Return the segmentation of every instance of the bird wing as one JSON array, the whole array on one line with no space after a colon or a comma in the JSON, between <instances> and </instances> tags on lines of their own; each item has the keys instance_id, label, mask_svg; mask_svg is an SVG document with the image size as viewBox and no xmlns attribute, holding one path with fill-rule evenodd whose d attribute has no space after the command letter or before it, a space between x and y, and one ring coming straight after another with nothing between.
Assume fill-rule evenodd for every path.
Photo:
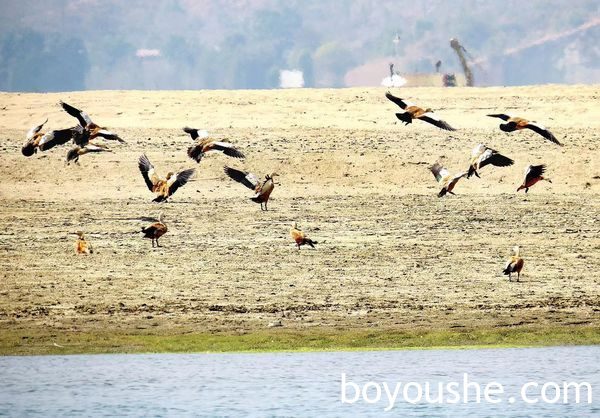
<instances>
[{"instance_id":1,"label":"bird wing","mask_svg":"<svg viewBox=\"0 0 600 418\"><path fill-rule=\"evenodd\" d=\"M434 125L444 130L453 131L457 130L451 126L446 122L440 119L432 112L427 112L422 115L417 117L419 119L425 121Z\"/></svg>"},{"instance_id":2,"label":"bird wing","mask_svg":"<svg viewBox=\"0 0 600 418\"><path fill-rule=\"evenodd\" d=\"M403 99L392 95L389 91L385 93L386 98L387 98L394 103L400 107L400 108L405 109L410 106L414 106L415 105L409 102L410 101L406 101Z\"/></svg>"},{"instance_id":3,"label":"bird wing","mask_svg":"<svg viewBox=\"0 0 600 418\"><path fill-rule=\"evenodd\" d=\"M509 115L505 114L489 114L486 116L490 117L499 118L505 121L507 121L511 118Z\"/></svg>"},{"instance_id":4,"label":"bird wing","mask_svg":"<svg viewBox=\"0 0 600 418\"><path fill-rule=\"evenodd\" d=\"M169 196L173 195L177 189L186 184L191 178L195 172L195 169L187 169L181 171L174 175L170 177L167 184L168 186Z\"/></svg>"},{"instance_id":5,"label":"bird wing","mask_svg":"<svg viewBox=\"0 0 600 418\"><path fill-rule=\"evenodd\" d=\"M76 108L60 100L60 104L65 111L70 115L76 118L79 122L82 127L84 127L93 122L87 113Z\"/></svg>"},{"instance_id":6,"label":"bird wing","mask_svg":"<svg viewBox=\"0 0 600 418\"><path fill-rule=\"evenodd\" d=\"M228 156L235 158L244 159L245 155L234 147L231 143L223 142L213 142L211 145L211 151L218 151L223 153Z\"/></svg>"},{"instance_id":7,"label":"bird wing","mask_svg":"<svg viewBox=\"0 0 600 418\"><path fill-rule=\"evenodd\" d=\"M195 140L199 138L207 138L209 135L207 131L205 130L200 130L193 128L187 127L187 126L183 128L183 131L189 134L193 140Z\"/></svg>"},{"instance_id":8,"label":"bird wing","mask_svg":"<svg viewBox=\"0 0 600 418\"><path fill-rule=\"evenodd\" d=\"M203 149L203 145L201 144L196 144L194 145L189 147L187 151L187 155L192 159L199 163L201 160L204 154Z\"/></svg>"},{"instance_id":9,"label":"bird wing","mask_svg":"<svg viewBox=\"0 0 600 418\"><path fill-rule=\"evenodd\" d=\"M511 166L514 162L513 160L491 149L488 149L481 155L478 161L479 169L489 164L496 166L501 167Z\"/></svg>"},{"instance_id":10,"label":"bird wing","mask_svg":"<svg viewBox=\"0 0 600 418\"><path fill-rule=\"evenodd\" d=\"M438 163L434 163L430 168L431 171L435 177L438 182L441 182L444 178L448 176L449 174L448 170Z\"/></svg>"},{"instance_id":11,"label":"bird wing","mask_svg":"<svg viewBox=\"0 0 600 418\"><path fill-rule=\"evenodd\" d=\"M154 186L158 183L159 179L155 172L154 168L145 154L142 154L138 161L138 166L146 184L150 191L153 191Z\"/></svg>"},{"instance_id":12,"label":"bird wing","mask_svg":"<svg viewBox=\"0 0 600 418\"><path fill-rule=\"evenodd\" d=\"M68 128L66 129L58 130L54 130L46 133L41 139L39 143L39 148L41 151L45 151L58 145L62 145L68 142L72 139L75 132L74 128Z\"/></svg>"},{"instance_id":13,"label":"bird wing","mask_svg":"<svg viewBox=\"0 0 600 418\"><path fill-rule=\"evenodd\" d=\"M532 166L528 166L525 173L526 180L536 178L542 175L545 171L546 166L542 164L543 165Z\"/></svg>"},{"instance_id":14,"label":"bird wing","mask_svg":"<svg viewBox=\"0 0 600 418\"><path fill-rule=\"evenodd\" d=\"M455 183L462 178L468 175L467 174L466 172L461 172L457 174L452 178L451 183Z\"/></svg>"},{"instance_id":15,"label":"bird wing","mask_svg":"<svg viewBox=\"0 0 600 418\"><path fill-rule=\"evenodd\" d=\"M248 188L252 190L256 189L260 182L258 178L254 174L247 172L239 170L226 166L225 165L224 171L230 178L242 184Z\"/></svg>"},{"instance_id":16,"label":"bird wing","mask_svg":"<svg viewBox=\"0 0 600 418\"><path fill-rule=\"evenodd\" d=\"M120 142L121 143L125 143L125 142L119 135L112 132L104 129L100 129L100 130L95 131L91 138L92 139L96 137L101 137L108 140L116 140Z\"/></svg>"},{"instance_id":17,"label":"bird wing","mask_svg":"<svg viewBox=\"0 0 600 418\"><path fill-rule=\"evenodd\" d=\"M539 124L533 122L529 122L529 123L525 125L525 127L534 131L550 141L558 145L562 145L552 133L543 126Z\"/></svg>"},{"instance_id":18,"label":"bird wing","mask_svg":"<svg viewBox=\"0 0 600 418\"><path fill-rule=\"evenodd\" d=\"M89 143L84 147L85 153L90 152L113 152L107 147L99 144L95 144Z\"/></svg>"},{"instance_id":19,"label":"bird wing","mask_svg":"<svg viewBox=\"0 0 600 418\"><path fill-rule=\"evenodd\" d=\"M41 130L44 125L48 122L48 119L47 119L41 124L33 127L27 132L26 137L26 139L29 140L37 133Z\"/></svg>"}]
</instances>

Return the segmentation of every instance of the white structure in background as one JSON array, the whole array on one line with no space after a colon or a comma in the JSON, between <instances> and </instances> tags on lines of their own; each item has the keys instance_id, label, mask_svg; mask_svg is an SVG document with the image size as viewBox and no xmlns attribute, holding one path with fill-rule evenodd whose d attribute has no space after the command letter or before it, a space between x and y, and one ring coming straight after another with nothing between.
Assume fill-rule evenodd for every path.
<instances>
[{"instance_id":1,"label":"white structure in background","mask_svg":"<svg viewBox=\"0 0 600 418\"><path fill-rule=\"evenodd\" d=\"M382 80L381 85L385 87L400 87L404 86L407 82L407 80L399 75L395 74L394 75L386 77Z\"/></svg>"},{"instance_id":2,"label":"white structure in background","mask_svg":"<svg viewBox=\"0 0 600 418\"><path fill-rule=\"evenodd\" d=\"M141 58L145 58L160 57L162 52L158 49L138 49L136 52L136 57Z\"/></svg>"},{"instance_id":3,"label":"white structure in background","mask_svg":"<svg viewBox=\"0 0 600 418\"><path fill-rule=\"evenodd\" d=\"M280 82L280 88L300 88L304 87L304 83L303 72L299 70L280 70L279 78Z\"/></svg>"}]
</instances>

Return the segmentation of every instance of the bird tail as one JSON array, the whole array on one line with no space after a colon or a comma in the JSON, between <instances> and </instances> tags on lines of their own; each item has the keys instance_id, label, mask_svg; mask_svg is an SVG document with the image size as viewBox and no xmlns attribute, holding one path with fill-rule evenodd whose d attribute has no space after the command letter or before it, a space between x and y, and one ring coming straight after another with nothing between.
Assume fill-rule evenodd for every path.
<instances>
[{"instance_id":1,"label":"bird tail","mask_svg":"<svg viewBox=\"0 0 600 418\"><path fill-rule=\"evenodd\" d=\"M153 202L155 202L159 203L164 201L167 199L162 195L157 196L154 200L153 198Z\"/></svg>"},{"instance_id":2,"label":"bird tail","mask_svg":"<svg viewBox=\"0 0 600 418\"><path fill-rule=\"evenodd\" d=\"M315 246L313 246L319 243L316 241L314 241L309 238L305 238L303 242L313 248L315 248Z\"/></svg>"},{"instance_id":3,"label":"bird tail","mask_svg":"<svg viewBox=\"0 0 600 418\"><path fill-rule=\"evenodd\" d=\"M447 192L447 189L445 187L438 193L438 197L440 197L440 198L444 196Z\"/></svg>"},{"instance_id":4,"label":"bird tail","mask_svg":"<svg viewBox=\"0 0 600 418\"><path fill-rule=\"evenodd\" d=\"M412 117L410 113L409 112L405 112L403 113L396 113L396 117L400 120L408 124L412 123Z\"/></svg>"},{"instance_id":5,"label":"bird tail","mask_svg":"<svg viewBox=\"0 0 600 418\"><path fill-rule=\"evenodd\" d=\"M510 271L510 266L508 266L503 270L503 274L505 275L509 275Z\"/></svg>"}]
</instances>

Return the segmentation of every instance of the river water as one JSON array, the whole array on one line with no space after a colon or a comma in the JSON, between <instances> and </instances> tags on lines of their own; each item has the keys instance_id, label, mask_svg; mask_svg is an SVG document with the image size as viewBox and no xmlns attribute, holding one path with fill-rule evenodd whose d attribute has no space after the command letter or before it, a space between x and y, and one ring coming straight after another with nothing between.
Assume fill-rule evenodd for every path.
<instances>
[{"instance_id":1,"label":"river water","mask_svg":"<svg viewBox=\"0 0 600 418\"><path fill-rule=\"evenodd\" d=\"M305 416L309 417L378 416L533 416L537 417L600 416L600 346L513 349L427 350L302 353L97 355L0 357L0 416L31 416L46 417L69 416ZM578 390L573 386L564 387L564 382L580 384ZM575 399L577 390L580 396L579 402ZM591 404L588 392L591 387Z\"/></svg>"}]
</instances>

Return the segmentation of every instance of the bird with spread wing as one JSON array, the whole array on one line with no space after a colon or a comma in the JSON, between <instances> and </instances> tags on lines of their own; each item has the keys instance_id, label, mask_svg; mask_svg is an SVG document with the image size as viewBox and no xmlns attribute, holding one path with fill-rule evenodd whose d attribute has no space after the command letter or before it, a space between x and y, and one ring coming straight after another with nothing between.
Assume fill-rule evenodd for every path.
<instances>
[{"instance_id":1,"label":"bird with spread wing","mask_svg":"<svg viewBox=\"0 0 600 418\"><path fill-rule=\"evenodd\" d=\"M486 116L503 119L506 123L499 124L500 129L505 132L511 132L525 129L529 129L537 133L546 139L560 146L562 145L557 139L549 130L539 123L533 122L523 118L517 117L512 117L506 114L490 114Z\"/></svg>"},{"instance_id":2,"label":"bird with spread wing","mask_svg":"<svg viewBox=\"0 0 600 418\"><path fill-rule=\"evenodd\" d=\"M487 165L491 165L501 167L511 166L514 162L513 160L501 154L497 151L488 147L483 144L478 144L472 151L470 164L467 175L467 179L474 175L479 178L478 170Z\"/></svg>"},{"instance_id":3,"label":"bird with spread wing","mask_svg":"<svg viewBox=\"0 0 600 418\"><path fill-rule=\"evenodd\" d=\"M254 196L250 198L253 201L261 204L261 210L268 210L267 205L271 194L275 186L274 177L279 175L276 172L266 176L264 181L260 181L257 176L252 173L239 170L226 166L224 168L225 174L234 180L242 184L255 192ZM264 209L262 208L264 203Z\"/></svg>"},{"instance_id":4,"label":"bird with spread wing","mask_svg":"<svg viewBox=\"0 0 600 418\"><path fill-rule=\"evenodd\" d=\"M199 131L200 130L186 127L184 131L190 134L193 140L194 139L202 138L187 149L187 154L190 158L199 163L206 154L212 152L220 152L227 156L240 159L244 159L245 158L244 154L234 147L230 142L220 141L208 137L208 133L204 136L199 136Z\"/></svg>"},{"instance_id":5,"label":"bird with spread wing","mask_svg":"<svg viewBox=\"0 0 600 418\"><path fill-rule=\"evenodd\" d=\"M396 117L407 125L411 123L413 119L418 119L429 123L441 129L451 131L457 130L451 126L446 122L442 120L429 108L423 109L401 98L397 97L388 92L384 96L404 110L404 113L396 113Z\"/></svg>"},{"instance_id":6,"label":"bird with spread wing","mask_svg":"<svg viewBox=\"0 0 600 418\"><path fill-rule=\"evenodd\" d=\"M79 124L77 131L78 134L74 137L75 144L81 147L86 145L89 141L99 137L109 140L115 140L122 143L126 142L116 134L94 123L86 112L76 108L60 100L61 107L70 115L78 120Z\"/></svg>"},{"instance_id":7,"label":"bird with spread wing","mask_svg":"<svg viewBox=\"0 0 600 418\"><path fill-rule=\"evenodd\" d=\"M196 171L193 169L188 169L180 171L176 173L172 172L168 172L166 179L164 179L158 176L153 166L145 154L144 154L139 157L138 166L146 184L149 190L158 196L152 201L157 202L164 202L178 190L182 186L186 184L191 178Z\"/></svg>"},{"instance_id":8,"label":"bird with spread wing","mask_svg":"<svg viewBox=\"0 0 600 418\"><path fill-rule=\"evenodd\" d=\"M431 166L430 169L433 174L438 182L442 185L442 188L438 194L438 197L442 197L448 193L454 195L453 190L457 183L460 179L467 176L467 172L462 172L455 175L454 176L450 175L449 171L437 162Z\"/></svg>"}]
</instances>

